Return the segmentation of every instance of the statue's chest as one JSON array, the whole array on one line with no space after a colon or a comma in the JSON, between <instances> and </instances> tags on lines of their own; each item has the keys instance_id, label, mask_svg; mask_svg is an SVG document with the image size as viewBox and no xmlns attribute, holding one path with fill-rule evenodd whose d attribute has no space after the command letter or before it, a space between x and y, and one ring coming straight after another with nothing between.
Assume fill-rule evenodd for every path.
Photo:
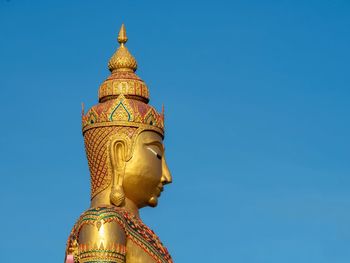
<instances>
[{"instance_id":1,"label":"statue's chest","mask_svg":"<svg viewBox=\"0 0 350 263\"><path fill-rule=\"evenodd\" d=\"M146 255L143 262L147 262L171 263L173 262L170 255L168 251L161 242L156 234L149 228L139 220L136 219L127 214L124 214L126 225L126 231L128 239L127 249L127 259L136 258L129 262L139 262L135 259L142 257L142 252L134 248L134 244L138 246L144 252L154 260L152 261L148 261ZM130 255L128 257L128 251L130 251Z\"/></svg>"}]
</instances>

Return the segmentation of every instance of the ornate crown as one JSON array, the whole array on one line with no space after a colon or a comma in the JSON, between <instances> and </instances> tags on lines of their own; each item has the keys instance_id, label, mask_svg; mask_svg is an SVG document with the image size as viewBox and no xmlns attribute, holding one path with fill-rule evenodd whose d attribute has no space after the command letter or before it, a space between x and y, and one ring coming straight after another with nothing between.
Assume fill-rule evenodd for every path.
<instances>
[{"instance_id":1,"label":"ornate crown","mask_svg":"<svg viewBox=\"0 0 350 263\"><path fill-rule=\"evenodd\" d=\"M108 64L111 74L101 85L99 89L99 103L91 108L86 114L82 116L82 124L83 134L88 130L96 127L115 126L141 127L149 130L153 130L164 136L164 107L162 113L158 113L152 106L148 105L149 97L149 91L144 81L135 74L137 67L137 62L125 46L128 39L126 33L124 24L122 24L118 37L118 41L120 46L111 58Z\"/></svg>"}]
</instances>

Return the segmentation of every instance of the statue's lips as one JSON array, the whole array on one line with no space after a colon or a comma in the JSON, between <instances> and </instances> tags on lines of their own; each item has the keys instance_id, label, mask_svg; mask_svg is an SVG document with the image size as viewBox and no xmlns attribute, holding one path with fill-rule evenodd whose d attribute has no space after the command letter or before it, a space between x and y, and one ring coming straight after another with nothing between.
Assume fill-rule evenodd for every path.
<instances>
[{"instance_id":1,"label":"statue's lips","mask_svg":"<svg viewBox=\"0 0 350 263\"><path fill-rule=\"evenodd\" d=\"M158 196L162 195L161 194L162 191L163 193L164 187L162 186L158 186L157 188L159 191Z\"/></svg>"}]
</instances>

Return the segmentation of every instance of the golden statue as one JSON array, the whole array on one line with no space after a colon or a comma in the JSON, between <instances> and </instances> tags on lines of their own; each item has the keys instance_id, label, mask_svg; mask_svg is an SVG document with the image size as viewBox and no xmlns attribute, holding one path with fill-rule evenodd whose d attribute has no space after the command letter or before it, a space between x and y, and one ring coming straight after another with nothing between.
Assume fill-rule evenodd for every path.
<instances>
[{"instance_id":1,"label":"golden statue","mask_svg":"<svg viewBox=\"0 0 350 263\"><path fill-rule=\"evenodd\" d=\"M147 86L135 73L138 64L125 46L128 39L123 24L117 37L120 46L110 60L108 66L112 74L102 84L99 89L99 103L92 107L85 115L83 108L82 125L85 146L91 178L91 207L80 216L73 228L67 242L65 261L79 263L125 262L130 263L173 262L168 252L154 232L143 223L139 216L139 209L146 206L155 207L165 184L171 183L172 179L165 160L163 143L164 133L164 108L160 115L149 103L149 92Z\"/></svg>"}]
</instances>

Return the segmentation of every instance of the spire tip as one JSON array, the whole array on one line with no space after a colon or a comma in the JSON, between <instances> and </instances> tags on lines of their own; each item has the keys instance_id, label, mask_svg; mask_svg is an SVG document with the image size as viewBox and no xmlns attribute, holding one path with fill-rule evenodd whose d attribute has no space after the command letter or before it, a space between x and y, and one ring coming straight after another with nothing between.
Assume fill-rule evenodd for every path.
<instances>
[{"instance_id":1,"label":"spire tip","mask_svg":"<svg viewBox=\"0 0 350 263\"><path fill-rule=\"evenodd\" d=\"M124 23L122 23L118 36L118 41L120 44L124 44L126 43L128 39L126 33L126 31Z\"/></svg>"}]
</instances>

